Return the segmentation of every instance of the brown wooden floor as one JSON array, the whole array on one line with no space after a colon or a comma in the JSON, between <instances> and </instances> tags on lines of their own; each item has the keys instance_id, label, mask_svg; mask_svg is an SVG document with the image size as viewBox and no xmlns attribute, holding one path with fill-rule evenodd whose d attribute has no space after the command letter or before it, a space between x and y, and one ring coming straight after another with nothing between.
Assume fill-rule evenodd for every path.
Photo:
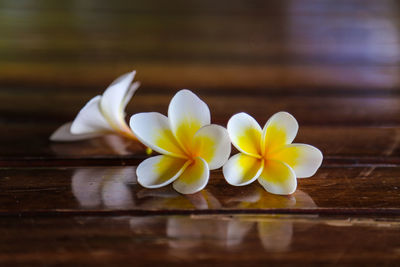
<instances>
[{"instance_id":1,"label":"brown wooden floor","mask_svg":"<svg viewBox=\"0 0 400 267\"><path fill-rule=\"evenodd\" d=\"M22 1L0 0L0 266L75 266L210 265L271 266L275 265L304 266L399 266L400 260L400 2L392 0L358 0L210 1L157 0L145 1ZM146 155L137 144L112 136L74 143L52 143L47 139L57 127L70 120L91 97L101 93L116 76L136 68L142 86L128 106L128 115L144 111L166 112L170 98L181 88L190 88L209 104L214 122L224 125L235 112L250 112L262 125L273 113L283 110L290 112L299 120L300 128L296 142L310 143L324 152L324 164L313 178L299 180L298 190L292 196L277 196L266 193L257 183L243 187L228 186L219 170L211 173L210 182L205 190L193 195L180 195L168 187L155 190L144 189L135 180L135 167Z\"/></svg>"}]
</instances>

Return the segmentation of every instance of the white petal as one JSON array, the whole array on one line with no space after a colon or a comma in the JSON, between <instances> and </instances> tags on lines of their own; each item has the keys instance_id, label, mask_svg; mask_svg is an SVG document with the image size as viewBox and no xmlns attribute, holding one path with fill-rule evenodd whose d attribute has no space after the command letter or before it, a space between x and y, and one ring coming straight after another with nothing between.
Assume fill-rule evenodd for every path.
<instances>
[{"instance_id":1,"label":"white petal","mask_svg":"<svg viewBox=\"0 0 400 267\"><path fill-rule=\"evenodd\" d=\"M174 189L178 192L184 194L192 194L197 192L201 190L205 187L208 182L209 176L209 168L207 162L203 159L197 156L194 160L185 170L173 184Z\"/></svg>"},{"instance_id":2,"label":"white petal","mask_svg":"<svg viewBox=\"0 0 400 267\"><path fill-rule=\"evenodd\" d=\"M254 118L244 112L233 115L228 122L227 129L232 143L237 149L243 153L256 157L260 157L261 153L261 138L262 130L258 123Z\"/></svg>"},{"instance_id":3,"label":"white petal","mask_svg":"<svg viewBox=\"0 0 400 267\"><path fill-rule=\"evenodd\" d=\"M71 126L71 134L82 134L103 133L109 133L114 131L113 129L106 120L103 115L100 109L100 104L101 96L96 96L89 101L80 111L77 116L74 120Z\"/></svg>"},{"instance_id":4,"label":"white petal","mask_svg":"<svg viewBox=\"0 0 400 267\"><path fill-rule=\"evenodd\" d=\"M135 136L144 144L154 150L162 154L169 155L177 157L186 158L185 154L182 150L171 130L168 118L162 114L154 112L148 113L141 113L133 115L130 120L130 126Z\"/></svg>"},{"instance_id":5,"label":"white petal","mask_svg":"<svg viewBox=\"0 0 400 267\"><path fill-rule=\"evenodd\" d=\"M129 92L130 86L136 73L137 72L133 71L122 75L114 81L111 84L104 92L100 103L101 109L104 115L107 119L110 124L116 129L126 129L125 117L124 110L126 102L126 96L130 94L132 97L133 92Z\"/></svg>"},{"instance_id":6,"label":"white petal","mask_svg":"<svg viewBox=\"0 0 400 267\"><path fill-rule=\"evenodd\" d=\"M186 151L189 151L193 137L198 130L202 127L210 124L210 112L208 107L206 103L205 103L193 93L190 91L185 89L178 92L172 99L169 105L168 113L168 117L170 121L172 130L178 141Z\"/></svg>"},{"instance_id":7,"label":"white petal","mask_svg":"<svg viewBox=\"0 0 400 267\"><path fill-rule=\"evenodd\" d=\"M296 189L297 185L297 181L296 176L294 172L290 167L290 166L283 162L274 160L268 160L264 165L263 171L258 179L259 183L269 192L274 194L285 195L292 194Z\"/></svg>"},{"instance_id":8,"label":"white petal","mask_svg":"<svg viewBox=\"0 0 400 267\"><path fill-rule=\"evenodd\" d=\"M271 117L267 122L264 127L263 131L262 144L262 149L268 153L275 151L276 149L280 149L284 145L292 143L297 134L299 126L295 118L290 114L286 112L278 112Z\"/></svg>"},{"instance_id":9,"label":"white petal","mask_svg":"<svg viewBox=\"0 0 400 267\"><path fill-rule=\"evenodd\" d=\"M213 170L219 168L226 163L230 155L231 149L231 144L229 136L226 129L218 125L208 125L203 127L195 134L194 139L194 145L191 150L198 156L204 159L208 164L210 170Z\"/></svg>"},{"instance_id":10,"label":"white petal","mask_svg":"<svg viewBox=\"0 0 400 267\"><path fill-rule=\"evenodd\" d=\"M140 82L135 81L131 86L130 86L123 100L122 106L122 110L125 110L126 107L129 102L134 94L140 86Z\"/></svg>"},{"instance_id":11,"label":"white petal","mask_svg":"<svg viewBox=\"0 0 400 267\"><path fill-rule=\"evenodd\" d=\"M263 169L263 160L252 157L242 153L238 153L230 158L227 163L223 167L223 174L227 182L232 185L237 186L243 186L249 184L259 177Z\"/></svg>"},{"instance_id":12,"label":"white petal","mask_svg":"<svg viewBox=\"0 0 400 267\"><path fill-rule=\"evenodd\" d=\"M178 178L182 173L190 162L187 163L186 160L162 155L152 157L145 160L137 166L137 177L138 181L143 187L150 188L158 188L169 184Z\"/></svg>"},{"instance_id":13,"label":"white petal","mask_svg":"<svg viewBox=\"0 0 400 267\"><path fill-rule=\"evenodd\" d=\"M96 137L97 137L104 134L100 133L81 134L75 135L77 134L72 134L70 130L72 123L73 122L68 122L61 126L51 135L50 140L53 141L59 141L63 142L76 141L84 140Z\"/></svg>"},{"instance_id":14,"label":"white petal","mask_svg":"<svg viewBox=\"0 0 400 267\"><path fill-rule=\"evenodd\" d=\"M320 166L322 162L323 156L320 150L310 145L302 144L289 144L291 145L286 145L283 149L279 150L271 155L270 158L282 161L286 163L295 171L297 178L304 178L308 177L313 176Z\"/></svg>"}]
</instances>

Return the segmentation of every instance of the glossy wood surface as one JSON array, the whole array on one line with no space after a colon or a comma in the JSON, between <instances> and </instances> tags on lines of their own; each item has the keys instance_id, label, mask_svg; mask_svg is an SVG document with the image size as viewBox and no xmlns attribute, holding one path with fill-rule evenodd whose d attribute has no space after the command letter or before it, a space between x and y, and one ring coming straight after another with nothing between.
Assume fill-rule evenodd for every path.
<instances>
[{"instance_id":1,"label":"glossy wood surface","mask_svg":"<svg viewBox=\"0 0 400 267\"><path fill-rule=\"evenodd\" d=\"M237 265L241 266L270 264L287 266L316 264L323 265L370 265L389 266L400 258L398 248L400 244L398 238L400 231L398 219L383 218L378 221L370 218L351 218L307 216L259 216L226 215L222 216L147 216L101 217L73 216L66 218L45 217L27 218L3 218L0 222L1 241L9 244L0 251L0 265L56 265L60 266L81 265L94 265L99 266L120 265L124 266L153 264L170 266L191 264L206 265Z\"/></svg>"},{"instance_id":2,"label":"glossy wood surface","mask_svg":"<svg viewBox=\"0 0 400 267\"><path fill-rule=\"evenodd\" d=\"M49 213L88 212L124 210L126 214L133 213L142 213L148 211L152 213L162 212L166 210L177 213L193 211L197 213L209 213L233 211L240 213L274 213L281 212L285 213L336 214L344 213L353 214L364 214L385 213L389 215L400 215L400 200L398 192L400 185L400 167L322 167L312 179L298 179L298 189L293 195L287 196L272 195L264 191L260 185L256 182L250 185L241 187L230 187L224 179L221 171L212 171L207 189L192 195L182 195L177 193L169 186L157 189L146 189L137 184L135 172L136 168L132 166L126 167L92 167L36 168L12 168L0 170L0 174L3 178L0 184L2 191L0 195L2 206L0 210L0 215L31 214L37 212L44 214ZM46 202L40 197L46 194Z\"/></svg>"},{"instance_id":3,"label":"glossy wood surface","mask_svg":"<svg viewBox=\"0 0 400 267\"><path fill-rule=\"evenodd\" d=\"M124 0L106 1L22 1L0 0L0 266L7 266L171 266L181 265L208 266L400 266L400 24L399 1L369 0L230 1L128 1ZM248 112L262 125L273 114L284 109L295 116L301 126L295 142L311 144L321 149L324 155L323 165L312 178L298 180L298 190L290 196L278 196L266 193L257 182L243 187L232 187L226 183L220 170L212 171L207 188L193 195L179 195L170 186L154 190L146 189L137 184L135 172L137 166L146 156L141 145L116 136L108 136L80 142L50 142L49 137L61 125L72 120L86 102L103 91L115 77L134 68L138 71L136 79L143 84L127 107L127 117L138 112L155 111L166 114L170 98L181 88L190 88L210 106L213 122L226 126L228 120L235 112Z\"/></svg>"}]
</instances>

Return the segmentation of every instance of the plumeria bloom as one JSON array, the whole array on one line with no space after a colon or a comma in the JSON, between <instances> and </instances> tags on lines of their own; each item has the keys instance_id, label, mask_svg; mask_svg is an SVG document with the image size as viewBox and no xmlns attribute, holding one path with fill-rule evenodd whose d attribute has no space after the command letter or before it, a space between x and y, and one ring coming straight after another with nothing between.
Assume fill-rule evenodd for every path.
<instances>
[{"instance_id":1,"label":"plumeria bloom","mask_svg":"<svg viewBox=\"0 0 400 267\"><path fill-rule=\"evenodd\" d=\"M181 90L174 96L169 105L168 117L156 112L134 114L131 118L130 125L133 132L141 142L162 155L156 156L145 160L138 166L137 171L138 183L147 188L158 188L172 183L175 190L184 194L196 193L205 187L209 178L209 171L221 167L228 159L231 149L229 137L225 128L217 125L210 124L210 112L207 105L189 90Z\"/></svg>"},{"instance_id":2,"label":"plumeria bloom","mask_svg":"<svg viewBox=\"0 0 400 267\"><path fill-rule=\"evenodd\" d=\"M137 140L127 124L125 120L125 111L126 106L139 86L139 82L135 82L132 84L136 72L132 71L121 76L114 81L105 91L102 95L95 96L82 108L72 123L70 122L57 129L50 138L53 141L74 141L86 139L108 134L118 134L131 139Z\"/></svg>"},{"instance_id":3,"label":"plumeria bloom","mask_svg":"<svg viewBox=\"0 0 400 267\"><path fill-rule=\"evenodd\" d=\"M241 152L230 158L223 168L223 174L228 183L237 186L241 186L249 184L257 179L262 186L270 193L286 195L295 192L297 185L297 178L305 178L314 175L317 170L321 165L323 157L321 151L312 146L304 144L292 144L298 130L298 124L295 118L287 112L278 112L270 118L262 129L254 118L245 113L240 113L235 115L229 120L227 128L229 135L234 146Z\"/></svg>"}]
</instances>

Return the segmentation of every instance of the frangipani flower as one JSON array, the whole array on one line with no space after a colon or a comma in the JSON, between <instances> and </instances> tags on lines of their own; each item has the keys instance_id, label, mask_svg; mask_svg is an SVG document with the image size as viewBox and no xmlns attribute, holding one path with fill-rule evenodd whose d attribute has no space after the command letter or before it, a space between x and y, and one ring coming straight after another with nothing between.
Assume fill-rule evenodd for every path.
<instances>
[{"instance_id":1,"label":"frangipani flower","mask_svg":"<svg viewBox=\"0 0 400 267\"><path fill-rule=\"evenodd\" d=\"M162 154L145 160L137 167L138 183L147 188L158 188L173 182L174 189L180 193L187 194L198 192L206 186L209 178L209 171L220 167L228 160L231 149L229 137L225 128L217 125L210 124L210 112L207 105L189 90L181 90L174 96L169 105L168 117L156 112L134 114L131 118L130 123L132 131L141 142L152 149Z\"/></svg>"},{"instance_id":2,"label":"frangipani flower","mask_svg":"<svg viewBox=\"0 0 400 267\"><path fill-rule=\"evenodd\" d=\"M105 91L102 95L95 96L82 108L72 123L70 122L57 129L50 138L53 141L76 141L95 137L107 134L114 133L124 136L128 138L137 140L125 121L125 111L126 106L139 86L140 82L135 82L132 84L136 72L132 71L121 76L114 81Z\"/></svg>"},{"instance_id":3,"label":"frangipani flower","mask_svg":"<svg viewBox=\"0 0 400 267\"><path fill-rule=\"evenodd\" d=\"M249 184L258 179L259 183L270 193L286 195L295 192L297 186L297 182L296 178L304 178L313 176L322 163L322 153L316 148L312 146L304 144L292 144L298 130L298 124L295 118L287 112L278 112L271 117L262 129L254 118L245 113L239 113L235 115L229 120L227 128L229 135L234 146L241 152L230 158L223 168L223 173L225 178L230 185L241 186Z\"/></svg>"}]
</instances>

